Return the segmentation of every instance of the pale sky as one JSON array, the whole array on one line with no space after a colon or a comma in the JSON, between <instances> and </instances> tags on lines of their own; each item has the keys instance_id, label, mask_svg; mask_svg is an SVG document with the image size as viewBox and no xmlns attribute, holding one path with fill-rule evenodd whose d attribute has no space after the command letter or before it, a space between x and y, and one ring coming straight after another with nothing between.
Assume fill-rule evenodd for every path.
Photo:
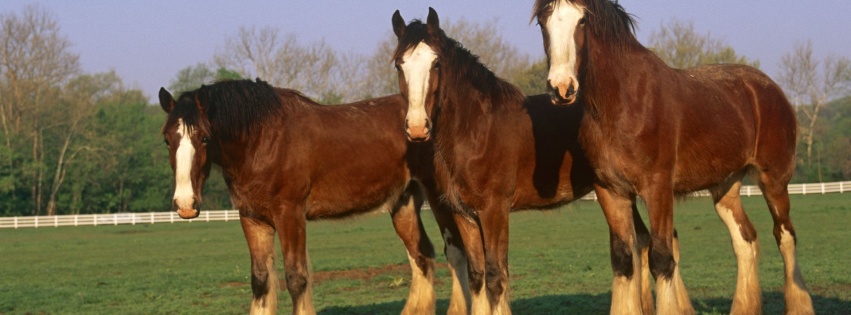
<instances>
[{"instance_id":1,"label":"pale sky","mask_svg":"<svg viewBox=\"0 0 851 315\"><path fill-rule=\"evenodd\" d=\"M275 1L173 0L140 1L136 0L105 1L85 0L1 0L0 14L20 14L27 5L37 4L52 13L61 27L61 34L72 43L70 50L80 55L83 71L93 73L115 70L128 87L140 89L153 100L160 86L167 86L180 69L202 62L210 63L215 52L222 49L225 38L234 36L240 26L271 27L279 29L281 34L294 34L303 45L322 40L339 51L371 55L380 40L391 34L391 15L398 8L407 22L414 18L425 19L430 5L437 11L442 21L461 19L484 22L496 19L498 28L503 38L534 58L544 56L538 26L528 23L533 0L469 1L409 1L279 0ZM649 34L674 18L693 22L697 31L725 41L739 54L760 61L762 70L772 77L778 77L781 57L792 50L795 43L812 40L814 52L819 59L829 54L851 58L851 0L792 1L788 0L700 0L624 0L620 3L638 19L638 39L645 44Z\"/></svg>"}]
</instances>

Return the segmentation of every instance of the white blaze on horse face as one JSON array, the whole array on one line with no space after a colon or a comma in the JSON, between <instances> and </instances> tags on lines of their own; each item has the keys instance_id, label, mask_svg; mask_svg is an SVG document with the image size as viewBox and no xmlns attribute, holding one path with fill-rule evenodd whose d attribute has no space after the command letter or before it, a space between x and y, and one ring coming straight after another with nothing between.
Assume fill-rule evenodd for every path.
<instances>
[{"instance_id":1,"label":"white blaze on horse face","mask_svg":"<svg viewBox=\"0 0 851 315\"><path fill-rule=\"evenodd\" d=\"M429 88L430 74L433 63L437 57L436 52L424 42L420 42L417 46L405 53L402 58L401 69L406 80L408 96L408 109L406 120L409 136L413 138L426 138L428 134L427 124L428 118L425 108L425 102Z\"/></svg>"},{"instance_id":2,"label":"white blaze on horse face","mask_svg":"<svg viewBox=\"0 0 851 315\"><path fill-rule=\"evenodd\" d=\"M563 0L558 0L552 4L554 6L552 14L547 20L545 24L549 39L549 49L550 67L548 76L548 80L552 87L557 87L562 97L565 97L569 86L573 85L574 90L578 91L579 87L576 72L577 52L576 43L574 39L574 34L577 29L577 25L584 15L584 8L573 3Z\"/></svg>"},{"instance_id":3,"label":"white blaze on horse face","mask_svg":"<svg viewBox=\"0 0 851 315\"><path fill-rule=\"evenodd\" d=\"M176 152L175 159L176 163L175 174L176 185L174 199L179 209L192 209L194 201L194 193L191 178L192 164L195 153L195 149L191 141L192 130L183 124L182 118L178 120L178 134L180 138Z\"/></svg>"}]
</instances>

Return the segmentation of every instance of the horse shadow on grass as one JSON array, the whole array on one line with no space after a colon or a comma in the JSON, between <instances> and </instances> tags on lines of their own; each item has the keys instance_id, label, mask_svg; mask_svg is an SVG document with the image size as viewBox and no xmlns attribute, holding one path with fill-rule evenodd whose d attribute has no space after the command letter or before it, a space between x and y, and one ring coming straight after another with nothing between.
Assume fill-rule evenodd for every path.
<instances>
[{"instance_id":1,"label":"horse shadow on grass","mask_svg":"<svg viewBox=\"0 0 851 315\"><path fill-rule=\"evenodd\" d=\"M609 314L609 308L611 300L611 293L597 294L549 295L513 300L511 306L513 313L527 315L574 314ZM390 302L351 306L333 306L322 309L317 314L324 315L392 315L399 314L404 306L405 300L399 300ZM816 314L829 314L844 315L851 314L851 301L843 300L833 297L827 297L814 295L812 298ZM732 302L731 298L710 298L706 299L691 299L697 314L729 314ZM782 314L784 306L783 292L763 292L763 314ZM445 314L449 303L448 299L438 299L436 307L436 314Z\"/></svg>"}]
</instances>

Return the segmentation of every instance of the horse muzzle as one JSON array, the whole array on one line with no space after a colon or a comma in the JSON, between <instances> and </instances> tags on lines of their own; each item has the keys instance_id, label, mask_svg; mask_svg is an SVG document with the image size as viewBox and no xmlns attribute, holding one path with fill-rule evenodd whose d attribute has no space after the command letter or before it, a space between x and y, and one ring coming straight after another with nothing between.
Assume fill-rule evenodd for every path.
<instances>
[{"instance_id":1,"label":"horse muzzle","mask_svg":"<svg viewBox=\"0 0 851 315\"><path fill-rule=\"evenodd\" d=\"M200 213L200 202L196 199L192 198L194 199L190 207L185 207L180 205L177 200L173 200L173 209L175 209L180 218L185 219L192 219L198 217Z\"/></svg>"},{"instance_id":2,"label":"horse muzzle","mask_svg":"<svg viewBox=\"0 0 851 315\"><path fill-rule=\"evenodd\" d=\"M553 85L548 81L549 94L551 98L551 102L555 105L570 105L576 102L578 93L575 82L571 78L567 84L561 84Z\"/></svg>"},{"instance_id":3,"label":"horse muzzle","mask_svg":"<svg viewBox=\"0 0 851 315\"><path fill-rule=\"evenodd\" d=\"M406 133L408 141L413 142L422 142L430 140L431 125L430 120L426 119L424 124L409 124L408 120L406 120Z\"/></svg>"}]
</instances>

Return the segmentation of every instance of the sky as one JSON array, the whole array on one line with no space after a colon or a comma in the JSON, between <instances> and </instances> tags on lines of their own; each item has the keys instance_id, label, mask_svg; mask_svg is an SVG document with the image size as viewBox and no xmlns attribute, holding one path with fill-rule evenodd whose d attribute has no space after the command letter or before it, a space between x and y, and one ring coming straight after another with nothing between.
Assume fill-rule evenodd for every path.
<instances>
[{"instance_id":1,"label":"sky","mask_svg":"<svg viewBox=\"0 0 851 315\"><path fill-rule=\"evenodd\" d=\"M431 1L349 0L285 0L235 1L213 0L122 0L118 1L96 0L1 0L0 15L21 14L26 6L37 5L51 13L61 27L60 34L71 42L70 51L79 55L83 71L90 74L115 70L127 87L141 89L153 102L160 87L169 85L179 70L200 63L211 63L215 53L223 48L225 39L234 36L240 27L275 27L283 34L294 34L303 45L323 40L338 51L372 55L379 41L392 34L391 17L397 8L406 21L416 18L424 20L430 6L434 8L442 21L454 21L462 18L476 22L496 21L497 28L504 39L535 59L543 57L542 40L538 26L529 23L533 0L465 1L435 0ZM638 25L637 36L645 44L650 33L674 19L693 22L697 31L728 43L739 55L759 60L763 71L775 78L779 75L779 64L783 55L791 52L795 44L811 40L815 57L821 59L830 54L851 58L851 0L794 1L790 0L621 0L623 7L637 18Z\"/></svg>"}]
</instances>

